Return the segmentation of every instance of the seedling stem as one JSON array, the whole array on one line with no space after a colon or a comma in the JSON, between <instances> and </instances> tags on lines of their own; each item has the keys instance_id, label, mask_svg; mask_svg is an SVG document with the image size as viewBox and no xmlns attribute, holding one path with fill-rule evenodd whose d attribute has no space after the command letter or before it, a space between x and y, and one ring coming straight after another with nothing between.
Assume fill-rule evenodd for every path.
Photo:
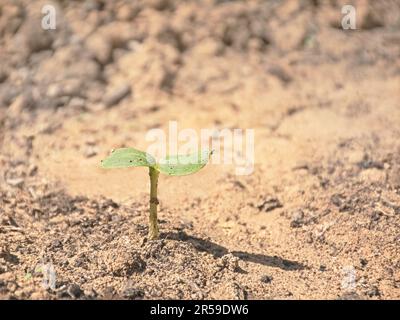
<instances>
[{"instance_id":1,"label":"seedling stem","mask_svg":"<svg viewBox=\"0 0 400 320\"><path fill-rule=\"evenodd\" d=\"M150 201L149 224L149 239L152 240L158 239L159 233L159 231L157 219L157 208L159 201L158 203L157 193L158 183L159 171L158 171L152 167L149 168L150 184Z\"/></svg>"}]
</instances>

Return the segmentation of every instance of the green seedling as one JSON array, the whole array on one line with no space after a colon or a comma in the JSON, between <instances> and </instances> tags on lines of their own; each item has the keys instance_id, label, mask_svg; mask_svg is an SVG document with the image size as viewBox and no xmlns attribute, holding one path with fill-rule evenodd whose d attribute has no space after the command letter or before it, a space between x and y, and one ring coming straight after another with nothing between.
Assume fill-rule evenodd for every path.
<instances>
[{"instance_id":1,"label":"green seedling","mask_svg":"<svg viewBox=\"0 0 400 320\"><path fill-rule=\"evenodd\" d=\"M108 168L149 167L150 185L150 199L149 222L149 239L153 240L158 239L159 233L159 229L157 219L157 209L158 201L157 194L159 173L162 173L171 176L180 176L192 174L203 168L207 163L212 153L213 152L205 151L189 155L178 155L168 156L157 163L155 159L148 153L131 148L121 148L112 151L110 155L105 159L101 161L101 168Z\"/></svg>"}]
</instances>

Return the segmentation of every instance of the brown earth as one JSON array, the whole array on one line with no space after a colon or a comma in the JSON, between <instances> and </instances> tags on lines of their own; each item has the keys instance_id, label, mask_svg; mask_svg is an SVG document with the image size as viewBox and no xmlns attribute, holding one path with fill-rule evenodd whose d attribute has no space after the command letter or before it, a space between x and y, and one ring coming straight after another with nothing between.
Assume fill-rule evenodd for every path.
<instances>
[{"instance_id":1,"label":"brown earth","mask_svg":"<svg viewBox=\"0 0 400 320\"><path fill-rule=\"evenodd\" d=\"M400 1L351 1L357 9L357 30L340 29L341 6L348 1L189 1L165 0L137 1L53 1L57 8L57 30L47 31L40 28L41 7L49 1L0 1L0 297L24 299L91 298L160 299L400 299ZM161 177L159 193L161 240L147 242L148 176L144 168L106 171L99 168L99 162L112 148L126 146L146 149L145 133L152 128L167 129L169 120L177 120L180 128L249 128L255 130L255 167L252 175L236 176L231 165L210 165L195 175L183 177Z\"/></svg>"}]
</instances>

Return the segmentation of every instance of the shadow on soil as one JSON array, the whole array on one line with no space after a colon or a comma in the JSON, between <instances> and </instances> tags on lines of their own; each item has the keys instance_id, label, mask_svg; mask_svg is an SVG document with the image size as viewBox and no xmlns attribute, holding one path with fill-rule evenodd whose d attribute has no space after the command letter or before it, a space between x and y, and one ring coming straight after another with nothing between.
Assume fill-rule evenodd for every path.
<instances>
[{"instance_id":1,"label":"shadow on soil","mask_svg":"<svg viewBox=\"0 0 400 320\"><path fill-rule=\"evenodd\" d=\"M226 254L230 253L244 261L256 263L268 266L279 268L285 270L291 271L298 270L302 270L308 268L304 265L296 261L289 260L276 256L270 256L261 254L257 254L240 251L230 251L226 248L222 246L211 241L187 235L184 231L179 231L177 232L170 232L162 234L161 238L178 241L183 241L191 243L196 249L200 251L204 251L211 254L215 257L221 257Z\"/></svg>"}]
</instances>

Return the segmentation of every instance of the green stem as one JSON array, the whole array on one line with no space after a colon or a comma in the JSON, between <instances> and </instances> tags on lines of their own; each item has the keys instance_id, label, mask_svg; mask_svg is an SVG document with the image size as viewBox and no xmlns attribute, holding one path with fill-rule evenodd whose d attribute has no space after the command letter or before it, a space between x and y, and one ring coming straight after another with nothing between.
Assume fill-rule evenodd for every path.
<instances>
[{"instance_id":1,"label":"green stem","mask_svg":"<svg viewBox=\"0 0 400 320\"><path fill-rule=\"evenodd\" d=\"M158 170L155 169L151 167L149 168L150 184L150 202L149 225L149 239L152 240L158 239L159 233L159 231L157 219L157 210L158 200L157 196L158 178L159 174Z\"/></svg>"}]
</instances>

